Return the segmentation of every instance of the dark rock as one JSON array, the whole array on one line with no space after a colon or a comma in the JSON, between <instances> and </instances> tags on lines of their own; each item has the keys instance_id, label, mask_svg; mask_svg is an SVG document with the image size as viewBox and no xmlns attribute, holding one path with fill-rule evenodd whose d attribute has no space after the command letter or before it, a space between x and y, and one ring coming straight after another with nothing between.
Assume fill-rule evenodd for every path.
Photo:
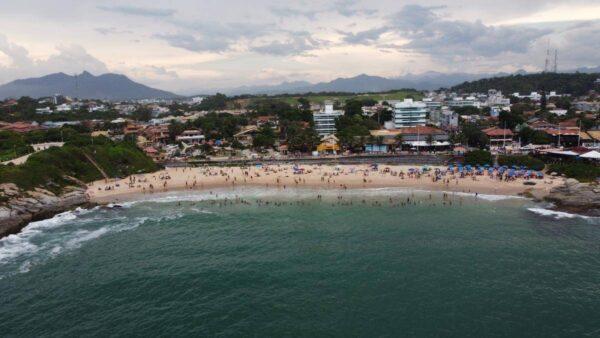
<instances>
[{"instance_id":1,"label":"dark rock","mask_svg":"<svg viewBox=\"0 0 600 338\"><path fill-rule=\"evenodd\" d=\"M69 187L62 196L57 196L52 192L42 189L37 188L32 191L23 192L15 184L0 184L0 192L1 196L7 196L11 198L1 206L0 204L0 238L18 232L30 222L52 217L57 214L88 203L89 201L85 189L77 187Z\"/></svg>"}]
</instances>

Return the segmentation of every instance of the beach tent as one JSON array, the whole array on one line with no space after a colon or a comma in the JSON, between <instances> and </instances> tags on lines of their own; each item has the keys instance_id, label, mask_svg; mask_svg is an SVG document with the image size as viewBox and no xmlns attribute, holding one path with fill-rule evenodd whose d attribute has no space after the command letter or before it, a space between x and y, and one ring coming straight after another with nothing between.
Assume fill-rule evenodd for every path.
<instances>
[{"instance_id":1,"label":"beach tent","mask_svg":"<svg viewBox=\"0 0 600 338\"><path fill-rule=\"evenodd\" d=\"M600 160L600 152L596 151L591 151L584 154L580 155L581 158L591 159Z\"/></svg>"}]
</instances>

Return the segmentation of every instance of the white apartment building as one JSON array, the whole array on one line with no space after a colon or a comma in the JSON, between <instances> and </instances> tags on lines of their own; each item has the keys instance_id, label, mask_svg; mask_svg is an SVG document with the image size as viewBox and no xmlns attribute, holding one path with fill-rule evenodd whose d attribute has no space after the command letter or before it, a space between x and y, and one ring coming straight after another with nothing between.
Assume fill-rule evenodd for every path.
<instances>
[{"instance_id":1,"label":"white apartment building","mask_svg":"<svg viewBox=\"0 0 600 338\"><path fill-rule=\"evenodd\" d=\"M56 111L59 112L67 112L72 110L71 106L67 104L63 104L56 106Z\"/></svg>"},{"instance_id":2,"label":"white apartment building","mask_svg":"<svg viewBox=\"0 0 600 338\"><path fill-rule=\"evenodd\" d=\"M480 108L480 103L475 97L471 96L464 98L460 97L456 97L448 102L449 107L469 107L469 106L473 107Z\"/></svg>"},{"instance_id":3,"label":"white apartment building","mask_svg":"<svg viewBox=\"0 0 600 338\"><path fill-rule=\"evenodd\" d=\"M103 105L99 105L97 106L89 106L88 109L89 112L96 112L103 111L107 110L105 106Z\"/></svg>"},{"instance_id":4,"label":"white apartment building","mask_svg":"<svg viewBox=\"0 0 600 338\"><path fill-rule=\"evenodd\" d=\"M36 113L39 114L52 114L53 112L51 108L49 107L45 107L41 108L36 108Z\"/></svg>"},{"instance_id":5,"label":"white apartment building","mask_svg":"<svg viewBox=\"0 0 600 338\"><path fill-rule=\"evenodd\" d=\"M510 99L504 97L501 91L493 90L495 89L490 89L488 92L487 98L485 104L486 106L491 107L510 107Z\"/></svg>"},{"instance_id":6,"label":"white apartment building","mask_svg":"<svg viewBox=\"0 0 600 338\"><path fill-rule=\"evenodd\" d=\"M315 125L315 129L318 135L322 137L333 134L337 131L335 125L335 120L345 113L342 111L333 109L333 104L329 102L325 102L325 110L319 112L313 113L313 120Z\"/></svg>"},{"instance_id":7,"label":"white apartment building","mask_svg":"<svg viewBox=\"0 0 600 338\"><path fill-rule=\"evenodd\" d=\"M418 126L426 126L427 105L420 101L413 101L413 99L404 99L404 101L394 104L394 114L393 119L395 128L409 127Z\"/></svg>"}]
</instances>

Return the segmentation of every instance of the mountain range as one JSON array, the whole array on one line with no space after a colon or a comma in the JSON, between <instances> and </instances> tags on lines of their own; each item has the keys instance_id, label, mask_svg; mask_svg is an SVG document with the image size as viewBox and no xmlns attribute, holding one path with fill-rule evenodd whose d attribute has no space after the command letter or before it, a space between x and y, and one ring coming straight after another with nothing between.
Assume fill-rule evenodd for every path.
<instances>
[{"instance_id":1,"label":"mountain range","mask_svg":"<svg viewBox=\"0 0 600 338\"><path fill-rule=\"evenodd\" d=\"M533 74L522 70L512 73L451 73L429 72L418 74L409 74L399 77L388 78L363 74L348 78L340 78L327 82L312 83L303 81L284 82L276 85L256 86L247 86L204 91L205 95L219 92L229 95L239 95L243 94L258 95L296 94L326 92L350 92L355 93L388 91L402 89L430 90L453 87L463 83L488 78L495 78L518 74L522 75ZM109 73L97 76L92 75L88 71L81 74L72 76L62 73L57 73L37 78L16 80L0 86L0 99L27 96L38 98L59 94L84 99L99 99L116 100L162 98L168 99L182 97L170 92L152 88L134 81L123 75ZM565 73L600 73L600 67L576 69Z\"/></svg>"},{"instance_id":2,"label":"mountain range","mask_svg":"<svg viewBox=\"0 0 600 338\"><path fill-rule=\"evenodd\" d=\"M433 90L441 88L449 88L466 82L489 78L503 77L511 75L521 75L532 74L523 70L519 70L513 73L444 73L432 71L418 74L408 74L403 76L388 78L363 74L354 77L346 78L338 78L329 82L312 83L303 81L289 82L284 82L280 84L267 86L246 86L219 90L219 92L230 95L251 94L257 95L262 94L274 95L287 93L292 94L327 92L352 92L356 93L369 92L379 92L400 89ZM564 72L566 73L600 73L600 67L595 67L591 68L580 68Z\"/></svg>"},{"instance_id":3,"label":"mountain range","mask_svg":"<svg viewBox=\"0 0 600 338\"><path fill-rule=\"evenodd\" d=\"M278 85L262 86L247 86L218 90L228 95L251 94L267 94L271 95L288 93L329 92L377 92L408 88L420 90L431 90L438 89L442 87L449 87L467 81L471 81L486 77L494 76L509 75L507 74L481 74L453 73L449 74L434 72L429 72L420 74L409 74L401 77L389 78L364 74L348 78L340 78L327 82L312 83L303 81L289 82L284 82Z\"/></svg>"},{"instance_id":4,"label":"mountain range","mask_svg":"<svg viewBox=\"0 0 600 338\"><path fill-rule=\"evenodd\" d=\"M85 71L78 75L71 76L64 73L57 73L37 78L32 78L16 80L0 86L0 98L17 98L23 96L29 96L35 98L51 96L57 94L84 99L98 99L115 100L138 99L163 98L175 98L179 96L170 92L152 88L133 81L123 75L109 73L97 76L95 76Z\"/></svg>"}]
</instances>

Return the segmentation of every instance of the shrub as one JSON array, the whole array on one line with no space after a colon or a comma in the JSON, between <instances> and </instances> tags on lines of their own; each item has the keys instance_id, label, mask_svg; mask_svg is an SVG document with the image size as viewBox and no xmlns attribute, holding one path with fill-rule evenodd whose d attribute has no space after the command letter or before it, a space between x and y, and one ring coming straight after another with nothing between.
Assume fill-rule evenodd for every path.
<instances>
[{"instance_id":1,"label":"shrub","mask_svg":"<svg viewBox=\"0 0 600 338\"><path fill-rule=\"evenodd\" d=\"M492 164L493 161L491 153L487 151L483 150L474 150L476 151L471 151L466 153L465 155L465 159L464 160L465 164L476 165Z\"/></svg>"},{"instance_id":2,"label":"shrub","mask_svg":"<svg viewBox=\"0 0 600 338\"><path fill-rule=\"evenodd\" d=\"M550 172L555 172L559 174L563 174L570 178L574 178L580 181L585 182L590 182L595 180L600 177L600 166L592 164L581 162L565 162L559 163L550 164L548 170Z\"/></svg>"},{"instance_id":3,"label":"shrub","mask_svg":"<svg viewBox=\"0 0 600 338\"><path fill-rule=\"evenodd\" d=\"M546 164L542 160L526 155L500 155L498 161L500 165L510 166L514 165L519 166L524 166L530 169L535 170L543 170Z\"/></svg>"}]
</instances>

